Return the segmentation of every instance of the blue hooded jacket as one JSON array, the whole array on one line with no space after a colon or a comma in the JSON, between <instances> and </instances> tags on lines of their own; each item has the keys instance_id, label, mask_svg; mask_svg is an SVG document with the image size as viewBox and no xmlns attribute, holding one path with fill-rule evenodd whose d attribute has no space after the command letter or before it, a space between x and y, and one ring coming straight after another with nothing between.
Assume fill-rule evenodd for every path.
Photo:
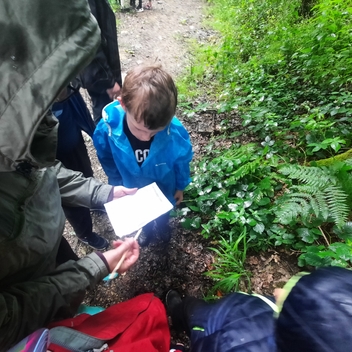
<instances>
[{"instance_id":1,"label":"blue hooded jacket","mask_svg":"<svg viewBox=\"0 0 352 352\"><path fill-rule=\"evenodd\" d=\"M118 101L115 101L105 107L103 111L103 118L98 124L94 133L93 140L99 160L108 178L109 185L122 185L129 188L141 188L151 183L156 182L161 190L171 203L175 204L174 193L178 190L184 190L186 186L190 183L190 164L193 154L190 139L188 133L180 121L175 116L166 128L155 135L150 148L149 155L140 167L138 164L132 148L128 139L123 130L123 122L125 118L125 113Z\"/></svg>"}]
</instances>

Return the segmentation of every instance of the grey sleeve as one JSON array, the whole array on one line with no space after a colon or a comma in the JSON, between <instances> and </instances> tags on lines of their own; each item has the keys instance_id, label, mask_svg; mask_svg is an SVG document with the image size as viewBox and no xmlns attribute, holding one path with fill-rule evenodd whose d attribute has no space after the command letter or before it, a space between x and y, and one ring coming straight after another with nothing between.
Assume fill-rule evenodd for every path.
<instances>
[{"instance_id":1,"label":"grey sleeve","mask_svg":"<svg viewBox=\"0 0 352 352\"><path fill-rule=\"evenodd\" d=\"M56 175L59 185L60 192L63 205L70 206L83 206L89 208L102 207L108 200L113 187L102 182L94 178L85 178L82 173L73 171L65 168L59 161L52 168Z\"/></svg>"},{"instance_id":2,"label":"grey sleeve","mask_svg":"<svg viewBox=\"0 0 352 352\"><path fill-rule=\"evenodd\" d=\"M106 266L96 253L92 253L87 256L77 261L69 261L56 268L52 273L42 277L17 284L1 290L0 295L0 351L6 350L12 345L36 330L47 325L54 317L65 318L73 315L76 311L84 296L85 290L93 287L109 273Z\"/></svg>"}]
</instances>

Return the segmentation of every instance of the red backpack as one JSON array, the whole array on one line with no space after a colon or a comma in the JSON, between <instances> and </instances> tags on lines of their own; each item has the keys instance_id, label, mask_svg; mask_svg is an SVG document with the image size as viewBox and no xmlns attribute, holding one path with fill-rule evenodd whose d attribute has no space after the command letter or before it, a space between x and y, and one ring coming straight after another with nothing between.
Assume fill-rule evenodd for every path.
<instances>
[{"instance_id":1,"label":"red backpack","mask_svg":"<svg viewBox=\"0 0 352 352\"><path fill-rule=\"evenodd\" d=\"M95 315L81 314L75 317L54 323L50 325L50 340L49 350L55 352L80 351L101 351L106 350L111 352L115 351L132 352L140 351L147 352L168 352L170 345L170 335L167 317L164 306L160 300L151 293L143 294L125 302L114 305Z\"/></svg>"}]
</instances>

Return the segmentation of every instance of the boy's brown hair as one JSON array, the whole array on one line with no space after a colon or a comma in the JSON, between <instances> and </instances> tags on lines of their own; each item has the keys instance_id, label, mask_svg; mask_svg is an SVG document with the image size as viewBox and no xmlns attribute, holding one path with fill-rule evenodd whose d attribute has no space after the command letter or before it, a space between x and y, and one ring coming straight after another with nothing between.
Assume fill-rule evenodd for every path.
<instances>
[{"instance_id":1,"label":"boy's brown hair","mask_svg":"<svg viewBox=\"0 0 352 352\"><path fill-rule=\"evenodd\" d=\"M153 130L163 127L170 123L171 119L175 114L177 103L177 89L171 76L158 65L151 66L137 66L130 70L127 74L124 81L121 94L121 100L127 111L133 115L137 122L144 121L144 124L148 129Z\"/></svg>"}]
</instances>

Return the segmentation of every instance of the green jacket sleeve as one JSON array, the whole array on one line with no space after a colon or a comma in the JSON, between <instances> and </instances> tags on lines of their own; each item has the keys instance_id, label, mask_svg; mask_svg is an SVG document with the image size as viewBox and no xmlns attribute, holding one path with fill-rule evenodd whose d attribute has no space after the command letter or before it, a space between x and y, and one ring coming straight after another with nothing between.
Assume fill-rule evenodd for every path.
<instances>
[{"instance_id":1,"label":"green jacket sleeve","mask_svg":"<svg viewBox=\"0 0 352 352\"><path fill-rule=\"evenodd\" d=\"M58 161L53 167L56 173L61 196L62 204L66 206L81 206L91 208L101 207L108 201L109 195L113 188L112 186L105 184L94 178L85 178L82 173L67 169Z\"/></svg>"},{"instance_id":2,"label":"green jacket sleeve","mask_svg":"<svg viewBox=\"0 0 352 352\"><path fill-rule=\"evenodd\" d=\"M103 262L96 253L92 253L76 262L70 260L56 268L56 270L46 276L41 277L35 280L19 283L1 291L0 296L0 350L3 351L8 349L13 343L17 342L37 329L43 327L55 318L66 318L73 315L76 311L83 297L85 290L93 287L108 274L108 270Z\"/></svg>"}]
</instances>

